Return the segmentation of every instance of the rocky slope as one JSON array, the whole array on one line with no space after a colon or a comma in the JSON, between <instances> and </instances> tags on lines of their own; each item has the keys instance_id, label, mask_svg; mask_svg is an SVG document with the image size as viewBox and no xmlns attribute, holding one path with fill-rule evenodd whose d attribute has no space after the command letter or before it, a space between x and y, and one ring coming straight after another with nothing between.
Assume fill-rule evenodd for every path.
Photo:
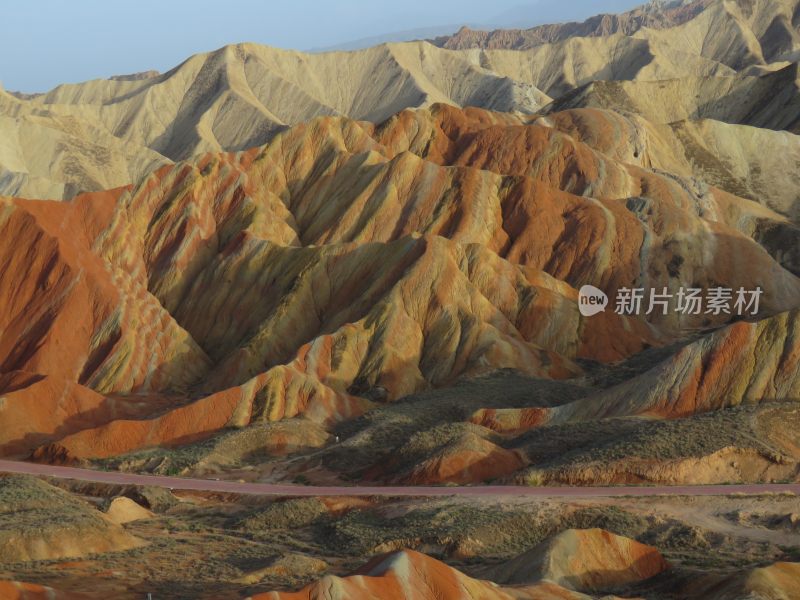
<instances>
[{"instance_id":1,"label":"rocky slope","mask_svg":"<svg viewBox=\"0 0 800 600\"><path fill-rule=\"evenodd\" d=\"M343 578L329 576L296 593L270 593L254 596L254 600L297 600L324 597L334 600L359 597L371 597L426 600L430 599L457 600L476 597L488 600L534 599L545 600L588 598L584 594L574 593L558 584L551 573L545 573L544 581L527 582L528 586L503 588L492 583L473 579L433 559L413 551L403 551L375 558L351 576ZM582 570L581 576L592 580L599 585L612 587L620 582L640 581L667 568L662 558L660 567L647 568L636 564L638 558L635 552L627 556L616 554L620 561L613 566L621 568L618 579L610 578L594 564L585 564L579 555L564 549L568 556L563 564L574 577L578 570ZM594 537L609 533L597 531L593 532L576 532L573 534ZM523 569L528 569L535 559L520 557L526 563ZM604 543L598 539L600 552L610 551ZM626 580L624 573L631 573ZM648 549L658 555L657 551Z\"/></svg>"},{"instance_id":2,"label":"rocky slope","mask_svg":"<svg viewBox=\"0 0 800 600\"><path fill-rule=\"evenodd\" d=\"M584 485L772 483L800 481L800 166L798 72L800 9L796 0L701 0L652 4L622 15L516 32L461 32L451 39L314 55L241 44L191 58L174 69L64 86L40 95L0 93L0 195L0 262L0 456L137 472L318 485ZM604 498L248 498L7 476L0 479L0 597L14 599L142 597L287 599L404 598L430 599L793 598L800 585L799 503L795 496ZM762 291L758 311L677 311L678 289ZM666 308L617 315L614 302L629 287L673 293ZM584 316L579 291L589 284L610 297L605 312Z\"/></svg>"},{"instance_id":3,"label":"rocky slope","mask_svg":"<svg viewBox=\"0 0 800 600\"><path fill-rule=\"evenodd\" d=\"M489 31L473 30L464 26L455 35L438 37L433 41L437 46L452 49L484 48L518 50L525 49L545 44L550 44L574 37L602 37L617 33L631 35L644 28L657 30L669 28L684 24L696 17L711 4L711 0L668 1L666 2L650 2L625 13L619 14L600 14L581 23L575 22L542 25L527 29L505 29Z\"/></svg>"},{"instance_id":4,"label":"rocky slope","mask_svg":"<svg viewBox=\"0 0 800 600\"><path fill-rule=\"evenodd\" d=\"M3 475L0 479L0 562L12 563L82 557L99 553L121 551L142 547L145 543L104 517L87 503L38 479ZM54 510L58 512L59 519L53 519Z\"/></svg>"},{"instance_id":5,"label":"rocky slope","mask_svg":"<svg viewBox=\"0 0 800 600\"><path fill-rule=\"evenodd\" d=\"M684 480L693 461L715 465L712 476L760 480L796 476L793 441L753 448L740 439L708 434L719 424L698 417L739 407L797 400L797 318L800 289L800 182L795 175L800 149L794 129L798 68L765 50L795 4L711 2L632 13L602 34L568 35L523 50L448 50L424 43L390 45L358 52L307 55L246 44L196 56L169 72L62 86L44 95L0 95L3 118L12 129L35 122L38 129L7 137L1 153L24 172L26 157L37 156L36 170L53 174L64 193L149 173L122 187L80 195L68 202L0 198L0 298L0 453L46 460L102 459L159 447L201 444L222 431L261 426L276 436L259 447L272 457L313 448L329 473L408 483L549 477L585 482L599 471L543 463L541 440L594 425L627 427L628 420L684 419L692 441L707 437L714 442L652 463L655 445L625 468L616 448L605 463L610 479ZM399 418L388 405L508 368L537 382L567 380L557 401L530 395L478 404L473 397L413 429L378 452L368 446L374 423ZM616 315L614 300L629 287L660 291L720 288L763 291L757 315L707 311L648 310ZM579 311L579 289L592 284L610 297L608 310L588 318ZM74 156L82 136L95 131L109 151L90 169ZM353 465L327 447L352 423ZM661 348L669 348L644 368L627 366ZM19 191L34 179L5 179ZM748 468L719 467L733 456ZM594 379L605 364L618 375ZM289 418L311 423L270 427Z\"/></svg>"},{"instance_id":6,"label":"rocky slope","mask_svg":"<svg viewBox=\"0 0 800 600\"><path fill-rule=\"evenodd\" d=\"M20 510L27 505L18 498L23 491L48 507L48 511L18 511L17 518L4 523L4 535L29 538L38 528L68 532L77 506L83 518L102 519L104 510L124 518L126 531L148 543L132 550L102 549L78 559L21 560L0 553L0 597L14 599L75 599L139 598L154 589L163 598L223 599L266 598L478 598L529 599L672 598L790 598L798 583L797 551L800 545L796 531L800 502L790 495L694 497L668 496L633 498L574 498L570 500L501 497L385 498L283 498L171 492L167 490L60 481L61 490L29 478L23 488L16 482L13 495ZM149 512L137 507L130 498L149 506ZM128 521L132 511L147 518Z\"/></svg>"},{"instance_id":7,"label":"rocky slope","mask_svg":"<svg viewBox=\"0 0 800 600\"><path fill-rule=\"evenodd\" d=\"M775 130L786 130L796 134L800 125L796 114L800 99L798 95L798 63L781 64L772 71L751 73L747 72L708 77L692 75L662 80L652 79L608 81L602 80L589 82L561 96L545 109L549 111L559 111L571 108L608 108L640 115L655 123L668 124L678 121L708 119Z\"/></svg>"},{"instance_id":8,"label":"rocky slope","mask_svg":"<svg viewBox=\"0 0 800 600\"><path fill-rule=\"evenodd\" d=\"M126 143L93 119L48 110L47 108L33 109L26 100L17 99L0 89L0 194L34 198L71 198L83 191L108 189L137 180L153 169L170 161L160 154L146 147Z\"/></svg>"},{"instance_id":9,"label":"rocky slope","mask_svg":"<svg viewBox=\"0 0 800 600\"><path fill-rule=\"evenodd\" d=\"M738 323L686 346L660 365L641 375L594 397L539 412L539 422L562 422L575 419L595 419L619 416L681 417L743 404L800 398L800 311L794 311L756 323Z\"/></svg>"},{"instance_id":10,"label":"rocky slope","mask_svg":"<svg viewBox=\"0 0 800 600\"><path fill-rule=\"evenodd\" d=\"M548 580L533 585L504 588L488 582L476 581L423 555L408 551L376 559L349 577L340 578L329 576L296 593L278 592L255 595L252 600L297 600L323 598L334 600L358 597L400 598L418 600L459 600L476 597L488 600L534 599L539 600L589 600L602 597L573 592ZM685 587L686 598L702 598L704 593L714 594L715 598L725 599L754 598L791 598L800 577L800 570L795 563L778 563L772 566L754 570L740 577L733 577L718 585L704 587L702 583ZM582 577L591 577L592 570L581 574ZM573 568L584 568L581 563L575 562ZM613 599L617 596L603 595L603 599Z\"/></svg>"},{"instance_id":11,"label":"rocky slope","mask_svg":"<svg viewBox=\"0 0 800 600\"><path fill-rule=\"evenodd\" d=\"M151 73L60 86L44 94L0 94L0 194L36 198L70 198L79 193L111 188L138 180L147 169L205 152L237 151L264 144L286 128L325 114L379 123L404 108L427 107L437 102L532 114L554 101L554 107L599 106L633 110L658 123L705 118L797 131L797 77L795 60L800 50L796 0L745 2L699 0L665 7L645 7L622 16L600 16L586 23L549 26L524 32L480 33L463 31L451 40L389 44L348 53L305 54L244 43L191 57L165 74Z\"/></svg>"},{"instance_id":12,"label":"rocky slope","mask_svg":"<svg viewBox=\"0 0 800 600\"><path fill-rule=\"evenodd\" d=\"M706 591L713 594L721 600L744 598L766 598L780 596L791 598L797 588L800 575L800 566L796 563L790 563L781 562L766 567L753 569L720 585L712 587Z\"/></svg>"},{"instance_id":13,"label":"rocky slope","mask_svg":"<svg viewBox=\"0 0 800 600\"><path fill-rule=\"evenodd\" d=\"M622 113L613 109L579 108L552 113L539 121L575 138L599 152L622 162L664 171L689 179L693 178L736 195L766 204L772 209L790 218L795 224L800 223L800 204L797 197L798 180L794 168L800 159L800 138L787 132L725 123L714 119L674 120L667 124L651 121L638 115ZM769 148L775 152L764 152L764 148Z\"/></svg>"},{"instance_id":14,"label":"rocky slope","mask_svg":"<svg viewBox=\"0 0 800 600\"><path fill-rule=\"evenodd\" d=\"M533 112L551 100L530 83L515 81L485 68L468 56L420 43L387 45L352 53L306 54L247 44L226 47L210 53L194 56L164 75L107 80L60 86L48 93L22 98L0 91L0 194L39 198L70 198L79 192L101 190L137 181L153 165L186 158L202 152L240 150L263 144L284 128L321 115L341 115L378 122L406 107L426 106L436 102Z\"/></svg>"},{"instance_id":15,"label":"rocky slope","mask_svg":"<svg viewBox=\"0 0 800 600\"><path fill-rule=\"evenodd\" d=\"M625 286L763 288L763 316L795 308L800 280L781 265L781 248L759 244L758 226L791 227L787 217L757 203L695 181L685 161L685 178L653 168L649 156L665 152L670 143L650 143L637 165L623 160L639 142L601 143L588 126L571 131L580 111L538 119L438 105L426 110L404 111L379 126L336 117L319 118L281 133L269 145L235 154L209 154L158 170L135 187L82 196L69 204L4 200L2 287L14 291L0 311L0 364L5 374L6 414L8 450L24 451L49 437L75 456L107 456L154 444L187 442L225 427L305 415L323 424L346 420L381 402L504 367L541 377L564 378L580 375L579 359L609 362L682 337L688 331L727 323L732 316L659 314L622 317L612 311L587 319L577 311L577 288L590 282L612 295ZM53 391L39 402L45 415L25 425L15 411L44 386ZM592 113L596 130L620 128L616 114ZM91 412L96 426L87 429L77 415ZM135 392L138 402L117 400Z\"/></svg>"},{"instance_id":16,"label":"rocky slope","mask_svg":"<svg viewBox=\"0 0 800 600\"><path fill-rule=\"evenodd\" d=\"M295 600L321 598L339 599L359 597L408 598L423 600L460 600L469 598L500 599L570 600L617 597L607 592L621 589L627 598L633 589L646 590L640 597L654 597L651 592L669 592L663 580L647 585L647 581L669 570L670 566L656 549L600 529L565 531L532 550L491 571L501 584L477 580L422 554L408 550L377 557L348 577L327 576L295 593L275 592L254 595L253 600ZM797 563L777 563L767 567L728 577L712 576L696 577L687 585L678 585L684 598L764 598L791 597L800 577Z\"/></svg>"},{"instance_id":17,"label":"rocky slope","mask_svg":"<svg viewBox=\"0 0 800 600\"><path fill-rule=\"evenodd\" d=\"M588 593L613 589L651 578L669 569L669 565L660 553L654 548L600 529L584 530L567 530L508 562L495 570L493 579L499 583L521 585L543 580L548 580L571 590Z\"/></svg>"}]
</instances>

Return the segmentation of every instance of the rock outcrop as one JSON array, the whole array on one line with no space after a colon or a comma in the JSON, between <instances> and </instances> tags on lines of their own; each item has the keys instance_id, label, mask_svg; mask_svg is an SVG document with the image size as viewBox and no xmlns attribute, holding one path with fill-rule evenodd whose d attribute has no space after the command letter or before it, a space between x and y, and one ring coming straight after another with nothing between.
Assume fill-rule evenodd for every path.
<instances>
[{"instance_id":1,"label":"rock outcrop","mask_svg":"<svg viewBox=\"0 0 800 600\"><path fill-rule=\"evenodd\" d=\"M540 600L578 600L581 596L550 583L524 588L504 589L489 582L475 580L444 564L414 551L402 551L375 558L351 577L328 576L296 593L276 592L255 595L252 600L309 600L324 597L333 600L343 600L351 598L379 598L387 600L464 600L468 598L481 598L487 600L535 599Z\"/></svg>"},{"instance_id":2,"label":"rock outcrop","mask_svg":"<svg viewBox=\"0 0 800 600\"><path fill-rule=\"evenodd\" d=\"M121 525L132 522L153 518L153 513L125 496L120 496L112 500L106 513L106 517L114 523Z\"/></svg>"},{"instance_id":3,"label":"rock outcrop","mask_svg":"<svg viewBox=\"0 0 800 600\"><path fill-rule=\"evenodd\" d=\"M670 567L655 549L601 530L564 532L546 544L514 559L496 570L495 574L502 585L473 579L423 554L406 550L378 557L349 577L328 576L296 593L276 592L254 596L254 600L297 600L324 597L332 600L361 597L399 598L425 600L460 600L468 598L483 598L487 600L528 599L547 600L588 598L584 594L573 590L580 589L592 592L640 582L665 571Z\"/></svg>"},{"instance_id":4,"label":"rock outcrop","mask_svg":"<svg viewBox=\"0 0 800 600\"><path fill-rule=\"evenodd\" d=\"M670 566L657 549L600 529L585 530L567 530L548 540L541 545L515 558L495 570L492 578L502 584L524 584L546 579L569 589L588 593L612 589L651 578L667 570Z\"/></svg>"}]
</instances>

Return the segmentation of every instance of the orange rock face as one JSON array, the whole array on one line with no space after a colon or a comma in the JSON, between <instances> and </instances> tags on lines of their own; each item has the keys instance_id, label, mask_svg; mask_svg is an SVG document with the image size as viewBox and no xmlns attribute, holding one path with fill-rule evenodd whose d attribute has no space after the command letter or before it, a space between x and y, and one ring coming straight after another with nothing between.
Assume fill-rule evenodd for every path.
<instances>
[{"instance_id":1,"label":"orange rock face","mask_svg":"<svg viewBox=\"0 0 800 600\"><path fill-rule=\"evenodd\" d=\"M0 371L31 382L0 387L5 453L23 453L40 443L39 457L104 457L154 445L187 443L226 428L302 415L324 425L355 417L383 401L505 367L540 377L565 378L581 375L576 359L612 362L683 336L687 330L727 323L730 316L617 316L612 310L588 319L579 315L577 289L588 282L613 295L620 287L762 287L764 315L795 308L800 282L752 238L755 222L784 223L785 217L753 202L625 161L618 144L597 142L598 133L618 126L609 112L595 111L592 128L567 126L578 117L533 120L480 110L435 106L429 110L404 111L380 126L338 118L319 118L281 133L267 146L233 154L211 154L158 170L136 187L78 197L70 204L3 200L0 209L0 288L13 291L0 299ZM18 410L38 388L41 392L30 426L23 423ZM475 421L503 431L510 417L484 414ZM463 469L446 463L429 467L447 479ZM665 414L690 410L684 399L662 409ZM519 417L527 426L551 417L537 413Z\"/></svg>"},{"instance_id":2,"label":"orange rock face","mask_svg":"<svg viewBox=\"0 0 800 600\"><path fill-rule=\"evenodd\" d=\"M586 402L579 402L553 409L551 420L562 420L629 415L643 415L673 418L749 403L800 398L800 311L793 311L756 323L737 323L699 341L685 346L677 354L643 375L598 395L590 408Z\"/></svg>"},{"instance_id":3,"label":"orange rock face","mask_svg":"<svg viewBox=\"0 0 800 600\"><path fill-rule=\"evenodd\" d=\"M6 600L88 600L87 596L80 594L74 594L58 591L48 587L33 584L17 582L0 582L0 597Z\"/></svg>"},{"instance_id":4,"label":"orange rock face","mask_svg":"<svg viewBox=\"0 0 800 600\"><path fill-rule=\"evenodd\" d=\"M471 423L483 426L497 432L508 433L523 431L533 428L545 422L549 414L549 410L545 408L526 408L522 409L481 409L475 412L470 419Z\"/></svg>"},{"instance_id":5,"label":"orange rock face","mask_svg":"<svg viewBox=\"0 0 800 600\"><path fill-rule=\"evenodd\" d=\"M520 453L502 448L485 439L472 435L466 436L451 447L444 448L426 459L401 478L402 483L417 485L451 483L464 485L482 482L488 479L506 476L524 467L528 462Z\"/></svg>"},{"instance_id":6,"label":"orange rock face","mask_svg":"<svg viewBox=\"0 0 800 600\"><path fill-rule=\"evenodd\" d=\"M642 416L660 418L679 418L720 409L761 402L793 400L800 397L800 311L793 311L754 323L740 322L722 329L696 342L686 345L674 355L640 376L586 398L553 408L483 409L475 412L469 420L498 432L520 432L546 424L627 416Z\"/></svg>"},{"instance_id":7,"label":"orange rock face","mask_svg":"<svg viewBox=\"0 0 800 600\"><path fill-rule=\"evenodd\" d=\"M328 576L296 593L278 592L255 595L252 600L312 600L322 598L333 600L342 600L354 598L380 598L384 600L466 600L472 598L481 598L487 600L535 599L540 600L577 600L580 596L556 585L547 583L520 589L503 589L491 583L473 579L433 559L413 551L402 551L374 559L352 576L343 578Z\"/></svg>"},{"instance_id":8,"label":"orange rock face","mask_svg":"<svg viewBox=\"0 0 800 600\"><path fill-rule=\"evenodd\" d=\"M196 379L207 361L200 350L147 291L145 273L122 269L108 261L101 248L115 221L115 203L128 194L127 189L113 192L85 195L68 204L60 203L3 200L0 222L0 256L4 267L0 276L0 288L11 291L0 299L0 369L5 372L18 370L57 376L89 386L100 392L122 392L179 389ZM185 358L190 366L177 367L178 356Z\"/></svg>"},{"instance_id":9,"label":"orange rock face","mask_svg":"<svg viewBox=\"0 0 800 600\"><path fill-rule=\"evenodd\" d=\"M431 600L466 600L472 598L491 600L531 599L546 600L586 598L581 592L608 589L645 580L665 571L669 566L657 550L629 539L620 537L601 530L566 531L546 544L514 559L498 568L494 574L501 584L476 580L438 561L419 553L407 550L377 557L349 577L328 576L296 593L276 592L254 596L253 600L296 600L365 598Z\"/></svg>"},{"instance_id":10,"label":"orange rock face","mask_svg":"<svg viewBox=\"0 0 800 600\"><path fill-rule=\"evenodd\" d=\"M687 586L680 592L688 594L693 594L699 597L713 597L722 600L733 600L741 598L787 598L791 599L797 596L797 591L800 587L800 564L796 563L779 562L761 568L757 568L738 573L727 578L720 582L711 577L701 578Z\"/></svg>"},{"instance_id":11,"label":"orange rock face","mask_svg":"<svg viewBox=\"0 0 800 600\"><path fill-rule=\"evenodd\" d=\"M76 383L53 376L38 375L17 371L13 371L0 376L0 388L4 401L0 410L3 426L0 439L2 451L6 455L19 453L23 455L29 453L44 441L51 439L72 429L79 430L81 425L74 420L82 421L83 427L91 427L104 418L109 421L114 414L103 396Z\"/></svg>"},{"instance_id":12,"label":"orange rock face","mask_svg":"<svg viewBox=\"0 0 800 600\"><path fill-rule=\"evenodd\" d=\"M570 589L585 592L606 590L651 578L667 570L669 565L659 552L654 548L600 529L585 530L568 530L545 542L540 546L512 560L497 569L496 579L502 583L513 584L529 583L541 579L547 579Z\"/></svg>"}]
</instances>

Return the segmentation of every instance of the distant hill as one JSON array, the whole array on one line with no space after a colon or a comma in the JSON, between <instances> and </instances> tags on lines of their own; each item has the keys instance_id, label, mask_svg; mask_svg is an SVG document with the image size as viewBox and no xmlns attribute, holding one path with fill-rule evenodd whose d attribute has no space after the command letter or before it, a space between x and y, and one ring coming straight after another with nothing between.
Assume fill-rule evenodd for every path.
<instances>
[{"instance_id":1,"label":"distant hill","mask_svg":"<svg viewBox=\"0 0 800 600\"><path fill-rule=\"evenodd\" d=\"M151 72L60 86L45 94L25 95L0 91L0 193L35 198L69 198L80 192L105 189L135 181L152 168L207 151L239 150L264 144L290 126L324 114L380 122L404 108L427 107L436 102L529 114L543 111L553 100L558 107L602 106L637 111L660 122L659 95L650 93L646 99L612 95L647 89L653 82L680 79L685 83L668 85L676 101L663 109L679 119L705 118L796 131L798 125L790 115L797 105L798 89L788 69L800 51L798 0L778 0L767 3L696 1L647 5L620 15L600 15L581 23L555 24L524 30L475 31L468 28L431 42L388 43L347 53L305 53L249 44L235 45L191 57L165 74ZM761 82L766 77L789 82L780 89L780 107ZM747 98L748 110L734 107L729 97L712 95L735 87L737 97ZM682 86L702 86L697 96L683 94ZM402 33L396 37L424 35L421 30ZM621 84L586 88L597 81Z\"/></svg>"},{"instance_id":2,"label":"distant hill","mask_svg":"<svg viewBox=\"0 0 800 600\"><path fill-rule=\"evenodd\" d=\"M420 28L371 36L330 46L310 49L309 52L313 53L317 53L360 50L387 43L397 43L424 40L438 37L451 35L458 31L463 25L445 25L433 27Z\"/></svg>"},{"instance_id":3,"label":"distant hill","mask_svg":"<svg viewBox=\"0 0 800 600\"><path fill-rule=\"evenodd\" d=\"M622 14L605 13L593 16L581 22L547 22L546 15L559 15L563 18L571 13L585 15L585 3L570 4L571 10L566 10L550 1L542 6L543 11L538 14L544 18L537 26L525 29L474 30L463 26L455 35L436 38L433 43L442 47L452 49L483 48L524 50L543 44L556 42L575 37L599 37L621 33L630 36L643 28L664 29L677 26L691 20L711 5L715 0L680 0L676 2L652 2L642 5ZM524 12L533 11L540 5L534 5Z\"/></svg>"}]
</instances>

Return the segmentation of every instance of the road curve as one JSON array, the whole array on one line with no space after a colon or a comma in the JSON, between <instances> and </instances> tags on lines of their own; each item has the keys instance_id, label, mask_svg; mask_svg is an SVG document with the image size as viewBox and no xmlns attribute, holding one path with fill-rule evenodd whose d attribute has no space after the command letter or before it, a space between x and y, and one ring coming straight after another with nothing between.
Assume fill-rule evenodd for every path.
<instances>
[{"instance_id":1,"label":"road curve","mask_svg":"<svg viewBox=\"0 0 800 600\"><path fill-rule=\"evenodd\" d=\"M689 496L717 496L735 494L791 493L800 495L800 484L726 485L678 486L592 487L455 486L427 487L395 486L355 486L351 487L305 486L285 484L251 483L99 471L69 467L47 465L14 461L0 460L0 473L23 474L110 484L165 487L176 490L212 492L253 495L302 497L329 496L437 497L450 496L517 496L559 498L580 497L593 497L602 498L630 496L684 495Z\"/></svg>"}]
</instances>

